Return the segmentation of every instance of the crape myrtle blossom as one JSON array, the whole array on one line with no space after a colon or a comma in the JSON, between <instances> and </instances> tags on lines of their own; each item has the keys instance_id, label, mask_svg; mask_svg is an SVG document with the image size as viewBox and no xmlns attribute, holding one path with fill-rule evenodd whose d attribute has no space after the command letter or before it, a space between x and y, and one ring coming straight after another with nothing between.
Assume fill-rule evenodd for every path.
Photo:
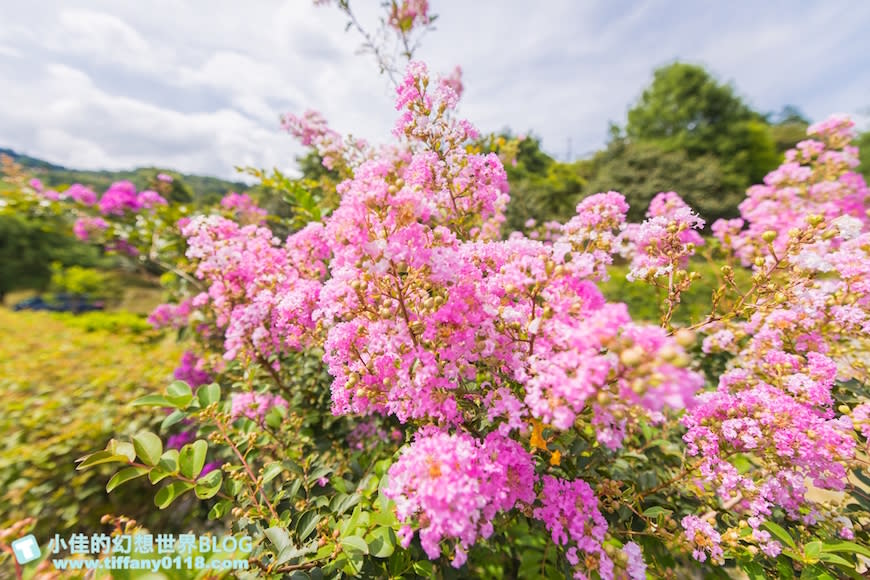
<instances>
[{"instance_id":1,"label":"crape myrtle blossom","mask_svg":"<svg viewBox=\"0 0 870 580\"><path fill-rule=\"evenodd\" d=\"M576 567L574 578L585 579L591 577L583 571L583 567L589 572L595 571L602 580L612 580L614 564L602 546L609 525L598 508L598 500L592 488L583 480L567 481L548 475L543 478L543 486L540 496L540 506L534 509L534 518L542 521L556 544L567 547L566 558L571 565ZM638 568L635 560L633 567Z\"/></svg>"},{"instance_id":2,"label":"crape myrtle blossom","mask_svg":"<svg viewBox=\"0 0 870 580\"><path fill-rule=\"evenodd\" d=\"M198 216L181 228L188 244L187 255L196 265L195 276L210 283L204 298L214 313L217 325L225 331L225 358L232 359L241 354L257 360L264 360L286 348L299 350L307 340L315 327L311 317L321 286L319 278L326 271L323 262L327 249L322 239L324 229L318 224L311 224L304 229L291 235L283 245L267 228L254 225L242 226L221 216Z\"/></svg>"},{"instance_id":3,"label":"crape myrtle blossom","mask_svg":"<svg viewBox=\"0 0 870 580\"><path fill-rule=\"evenodd\" d=\"M195 354L189 351L185 351L179 365L174 371L173 375L176 380L180 380L185 382L194 389L199 386L205 384L210 383L212 379L211 375L203 369L202 362Z\"/></svg>"},{"instance_id":4,"label":"crape myrtle blossom","mask_svg":"<svg viewBox=\"0 0 870 580\"><path fill-rule=\"evenodd\" d=\"M388 20L388 24L397 31L401 33L406 33L416 26L429 24L431 17L429 13L429 5L428 0L393 0L392 5L391 12Z\"/></svg>"},{"instance_id":5,"label":"crape myrtle blossom","mask_svg":"<svg viewBox=\"0 0 870 580\"><path fill-rule=\"evenodd\" d=\"M71 199L85 206L92 206L97 202L98 196L94 191L87 187L77 183L72 185L65 191L65 195Z\"/></svg>"},{"instance_id":6,"label":"crape myrtle blossom","mask_svg":"<svg viewBox=\"0 0 870 580\"><path fill-rule=\"evenodd\" d=\"M222 208L232 211L241 223L260 223L266 216L268 212L258 206L254 200L247 194L239 194L235 192L231 192L222 198L220 204Z\"/></svg>"},{"instance_id":7,"label":"crape myrtle blossom","mask_svg":"<svg viewBox=\"0 0 870 580\"><path fill-rule=\"evenodd\" d=\"M791 229L804 227L809 216L820 216L826 223L847 215L866 225L868 218L865 209L870 193L862 176L853 170L859 164L857 148L850 145L854 135L854 123L846 117L834 116L829 119L811 126L807 131L809 138L787 152L785 162L764 178L764 183L750 188L745 199L739 207L743 223L747 224L746 229L741 231L742 223L733 222L727 227L722 224L714 226L714 232L721 241L734 249L738 256L749 266L757 255L766 256L772 251L781 255L789 244ZM761 239L767 231L771 242Z\"/></svg>"},{"instance_id":8,"label":"crape myrtle blossom","mask_svg":"<svg viewBox=\"0 0 870 580\"><path fill-rule=\"evenodd\" d=\"M130 181L119 181L112 184L103 194L99 201L98 206L102 214L120 216L129 211L135 212L142 208L140 200L137 194L135 186Z\"/></svg>"},{"instance_id":9,"label":"crape myrtle blossom","mask_svg":"<svg viewBox=\"0 0 870 580\"><path fill-rule=\"evenodd\" d=\"M534 499L534 459L516 442L493 432L483 441L462 432L451 434L431 428L421 430L411 444L404 448L399 458L389 469L389 482L383 494L395 501L397 517L406 524L412 520L416 521L422 546L431 560L440 557L442 540L455 541L452 565L458 568L464 564L468 549L480 538L488 538L493 532L492 519L500 512L509 510L519 503L530 504ZM414 533L411 527L407 525L400 530L403 547L407 547Z\"/></svg>"},{"instance_id":10,"label":"crape myrtle blossom","mask_svg":"<svg viewBox=\"0 0 870 580\"><path fill-rule=\"evenodd\" d=\"M474 544L493 535L496 517L518 510L541 521L579 577L613 578L616 566L633 578L645 575L640 546L628 543L622 554L604 547L609 532L592 485L565 469L565 460L540 437L543 428L556 439L569 430L585 434L601 453L616 455L637 438L637 420L663 422L668 409L684 410L685 444L700 486L738 503L753 530L747 540L772 557L782 548L762 527L776 507L805 524L825 516L806 498L807 485L842 490L855 446L853 426L866 424L866 409L856 406L852 420L835 413L831 390L851 366L853 350L868 330L870 264L865 219L848 209L859 183L849 178L811 192L842 211L801 216L784 228L787 243L777 247L767 225L759 242L750 203L740 220L713 226L724 247L752 259L759 277L785 266L791 281L776 294L760 283L753 312L709 325L701 349L731 355L715 391L697 395L705 380L691 365L687 350L695 335L633 321L625 304L609 302L597 287L617 252L631 260L631 278L653 281L683 271L699 246L704 222L673 191L657 195L643 224L626 224L627 203L619 192L600 193L580 201L573 218L536 239L517 234L503 240L500 229L509 197L506 173L498 155L474 153L475 127L454 115L460 92L450 81L431 82L426 66L412 62L397 89L397 146L369 155L330 129L318 114L284 118L287 127L347 178L337 186L338 206L327 216L282 240L260 222L245 224L245 213L261 214L249 198L232 194L221 205L239 221L221 215L199 216L179 223L192 273L206 289L188 304L162 307L152 315L153 323L172 326L206 318L227 360L253 361L279 374L289 352L322 347L334 415L371 416L346 438L348 448L371 451L367 438L402 439L378 426L395 418L406 432L417 431L390 468L384 495L395 501L403 546L416 537L431 560L447 553L460 568ZM721 537L710 520L688 515L682 520L684 538L699 561L722 562ZM262 423L269 409L289 403L270 393L235 393L230 416ZM828 178L850 164L808 143L787 163L817 163ZM131 204L122 186L99 203L104 213L125 212ZM761 457L765 468L741 474L728 460L737 452ZM195 383L199 364L187 356L178 371ZM832 144L841 128L820 130ZM806 173L792 167L789 180Z\"/></svg>"},{"instance_id":11,"label":"crape myrtle blossom","mask_svg":"<svg viewBox=\"0 0 870 580\"><path fill-rule=\"evenodd\" d=\"M93 234L107 230L109 228L109 224L104 219L97 217L83 217L77 219L73 226L73 232L76 237L83 241L89 240Z\"/></svg>"},{"instance_id":12,"label":"crape myrtle blossom","mask_svg":"<svg viewBox=\"0 0 870 580\"><path fill-rule=\"evenodd\" d=\"M703 228L705 222L674 192L667 192L656 195L651 202L647 213L648 219L640 224L629 224L620 235L621 253L631 259L630 271L627 277L629 281L673 275L678 268L685 268L697 247L703 245L704 241L698 231Z\"/></svg>"},{"instance_id":13,"label":"crape myrtle blossom","mask_svg":"<svg viewBox=\"0 0 870 580\"><path fill-rule=\"evenodd\" d=\"M329 127L327 122L319 112L313 110L309 110L300 116L288 113L282 117L281 122L282 128L298 139L303 145L312 147L322 159L323 166L331 170L336 170L345 165L353 167L371 155L371 151L365 140L349 138L345 139L337 132Z\"/></svg>"},{"instance_id":14,"label":"crape myrtle blossom","mask_svg":"<svg viewBox=\"0 0 870 580\"><path fill-rule=\"evenodd\" d=\"M847 464L855 455L854 421L864 413L859 404L850 416L835 413L832 391L837 380L868 380L862 361L868 354L870 247L863 207L868 191L861 178L852 172L854 153L847 145L851 131L850 121L835 118L808 129L812 140L802 142L786 155L786 162L765 179L765 185L752 188L741 207L742 221L714 226L714 234L741 259L753 262L757 278L784 276L788 282L760 295L752 312L747 318L714 324L702 345L705 352L725 350L734 354L729 370L720 376L717 391L700 395L699 402L684 418L688 455L700 457L700 473L725 498L743 495L754 537L766 554L775 555L781 547L760 527L775 505L796 521L810 522L817 517L806 482L823 489L844 490L848 476ZM741 476L727 458L736 453L750 453L764 459L765 469Z\"/></svg>"}]
</instances>

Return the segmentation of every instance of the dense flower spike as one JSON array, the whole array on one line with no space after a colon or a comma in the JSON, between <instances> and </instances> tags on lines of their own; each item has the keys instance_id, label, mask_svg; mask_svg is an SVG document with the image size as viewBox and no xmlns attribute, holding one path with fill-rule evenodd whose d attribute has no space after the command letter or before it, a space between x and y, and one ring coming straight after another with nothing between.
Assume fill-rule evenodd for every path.
<instances>
[{"instance_id":1,"label":"dense flower spike","mask_svg":"<svg viewBox=\"0 0 870 580\"><path fill-rule=\"evenodd\" d=\"M705 221L695 214L675 192L659 193L651 202L647 213L648 219L641 224L631 224L625 229L620 238L623 255L631 258L631 270L628 276L629 281L655 278L661 276L671 276L680 268L684 268L697 247L704 244L703 239L697 231L703 228Z\"/></svg>"},{"instance_id":2,"label":"dense flower spike","mask_svg":"<svg viewBox=\"0 0 870 580\"><path fill-rule=\"evenodd\" d=\"M566 556L571 565L577 567L574 577L584 579L589 577L585 572L596 572L604 580L613 579L613 563L602 546L608 526L606 521L598 509L598 501L592 489L586 482L581 480L569 481L550 476L544 476L540 499L541 507L534 509L534 517L542 521L556 544L567 547ZM588 556L581 559L581 552Z\"/></svg>"},{"instance_id":3,"label":"dense flower spike","mask_svg":"<svg viewBox=\"0 0 870 580\"><path fill-rule=\"evenodd\" d=\"M534 498L534 465L531 457L518 443L494 433L483 442L463 433L450 434L433 430L425 430L420 433L412 444L405 448L400 457L389 469L389 484L383 493L396 502L397 517L407 525L402 532L404 546L409 543L413 534L412 521L418 529L422 546L431 560L441 556L440 542L445 539L455 542L453 565L458 568L465 562L467 550L480 538L488 538L493 532L492 520L497 513L512 509L519 502L530 503Z\"/></svg>"},{"instance_id":4,"label":"dense flower spike","mask_svg":"<svg viewBox=\"0 0 870 580\"><path fill-rule=\"evenodd\" d=\"M76 237L81 240L86 241L94 234L105 230L110 226L104 219L97 217L84 217L76 220L73 226L73 232Z\"/></svg>"},{"instance_id":5,"label":"dense flower spike","mask_svg":"<svg viewBox=\"0 0 870 580\"><path fill-rule=\"evenodd\" d=\"M743 231L739 231L743 224L733 222L729 229L732 233L726 240L724 223L713 229L723 243L734 248L746 265L751 264L756 255L766 256L772 251L781 255L791 241L790 230L804 228L810 216L819 216L828 222L843 216L850 216L865 224L869 221L865 210L870 192L862 176L852 170L859 164L857 148L849 145L854 136L854 123L846 117L835 116L808 129L808 138L786 153L786 160L781 166L765 177L764 184L751 187L746 199L740 206L741 217L747 228ZM768 241L762 238L766 235L772 240Z\"/></svg>"},{"instance_id":6,"label":"dense flower spike","mask_svg":"<svg viewBox=\"0 0 870 580\"><path fill-rule=\"evenodd\" d=\"M836 380L868 380L865 360L870 349L866 338L870 313L867 284L870 238L861 208L867 195L866 185L852 171L855 152L847 145L852 124L837 118L810 128L810 135L822 139L805 141L787 155L785 163L766 178L765 185L752 187L741 209L744 221L717 224L713 232L744 261L753 260L758 294L748 318L713 325L703 343L704 352L732 352L731 369L720 376L717 392L701 395L699 405L684 417L689 455L701 456L700 473L725 498L738 495L746 500L754 538L768 555L775 555L782 547L758 526L779 506L794 520L809 522L819 517L807 495L809 482L821 489L843 490L848 483L847 463L854 457L853 419L835 413L832 394ZM750 453L763 459L764 469L742 476L727 459L735 453Z\"/></svg>"},{"instance_id":7,"label":"dense flower spike","mask_svg":"<svg viewBox=\"0 0 870 580\"><path fill-rule=\"evenodd\" d=\"M112 184L101 197L98 204L100 211L105 215L122 215L128 211L134 212L139 210L142 206L134 185L128 181L120 181Z\"/></svg>"}]
</instances>

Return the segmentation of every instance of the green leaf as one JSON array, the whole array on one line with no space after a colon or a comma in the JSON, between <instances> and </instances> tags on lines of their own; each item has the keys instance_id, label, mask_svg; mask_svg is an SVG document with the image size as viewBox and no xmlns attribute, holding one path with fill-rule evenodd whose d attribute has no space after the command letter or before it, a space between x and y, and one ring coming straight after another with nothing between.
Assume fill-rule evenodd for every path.
<instances>
[{"instance_id":1,"label":"green leaf","mask_svg":"<svg viewBox=\"0 0 870 580\"><path fill-rule=\"evenodd\" d=\"M151 432L143 431L133 437L133 443L136 454L146 465L152 466L156 465L159 460L162 453L162 443L159 437Z\"/></svg>"},{"instance_id":2,"label":"green leaf","mask_svg":"<svg viewBox=\"0 0 870 580\"><path fill-rule=\"evenodd\" d=\"M322 519L316 510L311 510L303 513L296 525L296 533L300 540L303 541L309 537L311 533L315 530L318 524Z\"/></svg>"},{"instance_id":3,"label":"green leaf","mask_svg":"<svg viewBox=\"0 0 870 580\"><path fill-rule=\"evenodd\" d=\"M372 512L371 517L372 523L382 526L393 527L397 524L397 520L393 511L391 510L380 511Z\"/></svg>"},{"instance_id":4,"label":"green leaf","mask_svg":"<svg viewBox=\"0 0 870 580\"><path fill-rule=\"evenodd\" d=\"M210 384L200 386L197 392L197 398L202 408L206 408L211 404L220 401L221 396L220 385L216 383L212 383Z\"/></svg>"},{"instance_id":5,"label":"green leaf","mask_svg":"<svg viewBox=\"0 0 870 580\"><path fill-rule=\"evenodd\" d=\"M181 481L174 481L167 486L159 490L155 497L154 502L159 509L164 509L173 503L174 500L193 487L190 483Z\"/></svg>"},{"instance_id":6,"label":"green leaf","mask_svg":"<svg viewBox=\"0 0 870 580\"><path fill-rule=\"evenodd\" d=\"M368 535L368 541L369 553L373 556L379 558L388 558L393 554L397 541L395 533L390 527L378 527Z\"/></svg>"},{"instance_id":7,"label":"green leaf","mask_svg":"<svg viewBox=\"0 0 870 580\"><path fill-rule=\"evenodd\" d=\"M804 567L800 577L803 580L834 580L834 577L829 574L824 568L813 565L808 565Z\"/></svg>"},{"instance_id":8,"label":"green leaf","mask_svg":"<svg viewBox=\"0 0 870 580\"><path fill-rule=\"evenodd\" d=\"M836 554L823 552L824 553L819 554L819 560L825 562L844 566L850 568L854 568L854 563L849 561L842 557Z\"/></svg>"},{"instance_id":9,"label":"green leaf","mask_svg":"<svg viewBox=\"0 0 870 580\"><path fill-rule=\"evenodd\" d=\"M822 545L821 551L830 553L835 552L844 552L860 554L866 557L870 558L870 550L866 547L850 541L837 541L835 542L827 542Z\"/></svg>"},{"instance_id":10,"label":"green leaf","mask_svg":"<svg viewBox=\"0 0 870 580\"><path fill-rule=\"evenodd\" d=\"M796 543L786 530L777 524L771 521L767 521L762 525L779 540L787 544L790 548L796 549Z\"/></svg>"},{"instance_id":11,"label":"green leaf","mask_svg":"<svg viewBox=\"0 0 870 580\"><path fill-rule=\"evenodd\" d=\"M166 399L175 407L180 408L184 408L190 403L193 398L193 394L191 388L186 382L177 380L172 382L167 389L166 394Z\"/></svg>"},{"instance_id":12,"label":"green leaf","mask_svg":"<svg viewBox=\"0 0 870 580\"><path fill-rule=\"evenodd\" d=\"M84 457L80 461L76 469L80 470L97 465L108 463L129 463L129 458L124 455L116 455L109 451L100 451Z\"/></svg>"},{"instance_id":13,"label":"green leaf","mask_svg":"<svg viewBox=\"0 0 870 580\"><path fill-rule=\"evenodd\" d=\"M116 473L109 481L106 486L106 492L109 493L116 488L124 483L139 477L149 472L148 467L135 466L128 467Z\"/></svg>"},{"instance_id":14,"label":"green leaf","mask_svg":"<svg viewBox=\"0 0 870 580\"><path fill-rule=\"evenodd\" d=\"M152 395L143 396L133 401L132 406L150 406L171 407L175 406L171 402L161 395L152 394Z\"/></svg>"},{"instance_id":15,"label":"green leaf","mask_svg":"<svg viewBox=\"0 0 870 580\"><path fill-rule=\"evenodd\" d=\"M135 461L136 457L135 450L132 443L112 440L107 448L111 452L116 455L122 455L128 458L129 462Z\"/></svg>"},{"instance_id":16,"label":"green leaf","mask_svg":"<svg viewBox=\"0 0 870 580\"><path fill-rule=\"evenodd\" d=\"M642 512L642 515L652 518L656 518L661 515L669 515L673 513L673 510L667 509L660 506L653 506L648 508Z\"/></svg>"},{"instance_id":17,"label":"green leaf","mask_svg":"<svg viewBox=\"0 0 870 580\"><path fill-rule=\"evenodd\" d=\"M263 473L262 478L263 484L265 484L272 480L285 470L280 462L275 462L268 465L265 469Z\"/></svg>"},{"instance_id":18,"label":"green leaf","mask_svg":"<svg viewBox=\"0 0 870 580\"><path fill-rule=\"evenodd\" d=\"M178 423L184 419L186 415L183 411L179 410L175 410L164 419L161 424L160 429L161 432L165 432L168 428Z\"/></svg>"},{"instance_id":19,"label":"green leaf","mask_svg":"<svg viewBox=\"0 0 870 580\"><path fill-rule=\"evenodd\" d=\"M234 506L230 500L223 500L218 502L213 506L208 515L208 519L213 520L219 519L225 516L230 510Z\"/></svg>"},{"instance_id":20,"label":"green leaf","mask_svg":"<svg viewBox=\"0 0 870 580\"><path fill-rule=\"evenodd\" d=\"M276 553L279 553L291 544L288 531L286 528L275 526L269 528L264 531L265 535L276 548Z\"/></svg>"},{"instance_id":21,"label":"green leaf","mask_svg":"<svg viewBox=\"0 0 870 580\"><path fill-rule=\"evenodd\" d=\"M185 445L179 453L179 465L181 474L191 479L196 479L204 467L208 446L205 440L200 439L191 444Z\"/></svg>"},{"instance_id":22,"label":"green leaf","mask_svg":"<svg viewBox=\"0 0 870 580\"><path fill-rule=\"evenodd\" d=\"M807 543L804 547L804 556L806 561L810 563L814 563L818 561L822 548L822 544L820 541L816 540Z\"/></svg>"},{"instance_id":23,"label":"green leaf","mask_svg":"<svg viewBox=\"0 0 870 580\"><path fill-rule=\"evenodd\" d=\"M342 539L341 542L342 547L345 551L358 552L365 554L369 553L368 545L362 537L358 536L349 536Z\"/></svg>"},{"instance_id":24,"label":"green leaf","mask_svg":"<svg viewBox=\"0 0 870 580\"><path fill-rule=\"evenodd\" d=\"M434 564L430 561L418 561L413 563L413 568L415 573L421 576L426 577L433 577L435 569Z\"/></svg>"},{"instance_id":25,"label":"green leaf","mask_svg":"<svg viewBox=\"0 0 870 580\"><path fill-rule=\"evenodd\" d=\"M741 569L744 571L750 580L765 580L767 577L764 570L762 566L754 562L745 562L740 564Z\"/></svg>"},{"instance_id":26,"label":"green leaf","mask_svg":"<svg viewBox=\"0 0 870 580\"><path fill-rule=\"evenodd\" d=\"M223 478L222 472L216 469L216 470L210 472L197 481L194 489L196 496L200 499L209 499L213 497L219 492Z\"/></svg>"}]
</instances>

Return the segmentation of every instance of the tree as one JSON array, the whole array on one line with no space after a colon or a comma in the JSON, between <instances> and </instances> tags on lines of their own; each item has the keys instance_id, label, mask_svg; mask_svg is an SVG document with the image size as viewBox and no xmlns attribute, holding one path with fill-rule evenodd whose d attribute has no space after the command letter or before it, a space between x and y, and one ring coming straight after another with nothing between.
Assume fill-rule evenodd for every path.
<instances>
[{"instance_id":1,"label":"tree","mask_svg":"<svg viewBox=\"0 0 870 580\"><path fill-rule=\"evenodd\" d=\"M779 114L769 116L773 118L773 123L770 127L770 132L775 144L777 152L781 155L807 137L806 132L809 125L809 121L801 111L795 106L791 105L785 105Z\"/></svg>"},{"instance_id":2,"label":"tree","mask_svg":"<svg viewBox=\"0 0 870 580\"><path fill-rule=\"evenodd\" d=\"M657 193L664 191L676 191L710 223L719 217L734 217L737 205L744 197L740 189L729 186L720 164L714 156L707 155L692 159L682 150L666 150L653 143L631 143L624 140L612 141L608 148L596 157L596 173L585 188L588 193L605 192L611 190L619 191L625 195L630 207L628 218L632 221L642 221L650 201Z\"/></svg>"},{"instance_id":3,"label":"tree","mask_svg":"<svg viewBox=\"0 0 870 580\"><path fill-rule=\"evenodd\" d=\"M731 85L719 83L710 73L701 66L678 62L655 70L652 83L642 94L636 105L629 111L625 134L631 142L653 142L666 152L684 151L690 160L710 155L720 160L726 183L741 189L760 179L777 164L776 145L768 130L764 117L750 108L736 93Z\"/></svg>"},{"instance_id":4,"label":"tree","mask_svg":"<svg viewBox=\"0 0 870 580\"><path fill-rule=\"evenodd\" d=\"M866 131L858 136L856 140L856 144L859 148L859 154L860 164L858 171L863 174L866 180L870 181L870 131Z\"/></svg>"}]
</instances>

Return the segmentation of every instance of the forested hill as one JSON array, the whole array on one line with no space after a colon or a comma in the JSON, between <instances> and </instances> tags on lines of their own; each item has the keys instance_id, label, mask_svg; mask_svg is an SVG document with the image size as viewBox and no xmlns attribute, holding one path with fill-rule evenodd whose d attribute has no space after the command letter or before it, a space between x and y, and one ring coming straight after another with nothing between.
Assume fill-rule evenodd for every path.
<instances>
[{"instance_id":1,"label":"forested hill","mask_svg":"<svg viewBox=\"0 0 870 580\"><path fill-rule=\"evenodd\" d=\"M42 181L48 188L75 183L86 185L98 191L103 191L113 182L121 180L131 181L140 190L146 188L158 173L165 173L181 180L188 187L197 203L214 203L230 191L243 191L249 188L246 184L209 176L189 175L166 169L153 167L146 167L130 170L114 171L102 170L98 171L71 169L36 158L5 148L0 147L0 155L7 155L20 165L26 168Z\"/></svg>"}]
</instances>

